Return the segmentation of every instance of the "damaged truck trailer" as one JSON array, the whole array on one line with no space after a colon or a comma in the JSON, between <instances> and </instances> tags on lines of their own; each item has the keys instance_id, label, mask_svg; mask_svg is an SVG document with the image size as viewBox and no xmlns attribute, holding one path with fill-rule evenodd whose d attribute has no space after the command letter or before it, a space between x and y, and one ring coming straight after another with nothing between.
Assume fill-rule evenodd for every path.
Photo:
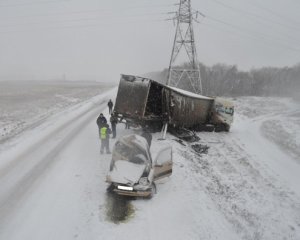
<instances>
[{"instance_id":1,"label":"damaged truck trailer","mask_svg":"<svg viewBox=\"0 0 300 240\"><path fill-rule=\"evenodd\" d=\"M224 99L208 97L193 93L177 88L168 86L155 81L151 79L129 75L121 75L114 111L120 119L124 119L128 122L134 124L138 124L143 127L148 126L155 130L160 130L165 122L170 126L176 128L185 128L200 131L206 130L211 131L229 131L233 119L234 107L230 102Z\"/></svg>"}]
</instances>

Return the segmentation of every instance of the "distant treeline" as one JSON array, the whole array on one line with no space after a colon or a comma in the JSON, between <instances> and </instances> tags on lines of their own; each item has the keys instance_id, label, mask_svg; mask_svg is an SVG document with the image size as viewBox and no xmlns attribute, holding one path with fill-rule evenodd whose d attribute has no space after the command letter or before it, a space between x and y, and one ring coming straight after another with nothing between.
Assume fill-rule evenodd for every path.
<instances>
[{"instance_id":1,"label":"distant treeline","mask_svg":"<svg viewBox=\"0 0 300 240\"><path fill-rule=\"evenodd\" d=\"M238 96L269 96L292 97L300 99L300 64L290 67L279 68L275 67L265 67L256 69L252 69L249 71L242 71L238 70L237 66L233 65L217 64L210 67L200 64L201 76L203 88L203 95L212 96L229 96L233 97ZM161 72L151 73L147 76L165 84L168 70L166 69ZM181 81L181 85L179 87L184 89L191 90L190 88L189 81ZM186 67L184 65L180 67Z\"/></svg>"}]
</instances>

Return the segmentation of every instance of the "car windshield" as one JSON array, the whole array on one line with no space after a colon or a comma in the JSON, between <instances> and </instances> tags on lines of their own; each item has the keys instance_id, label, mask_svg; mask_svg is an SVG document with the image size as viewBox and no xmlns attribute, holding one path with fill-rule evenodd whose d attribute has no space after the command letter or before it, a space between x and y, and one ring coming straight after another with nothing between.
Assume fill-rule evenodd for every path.
<instances>
[{"instance_id":1,"label":"car windshield","mask_svg":"<svg viewBox=\"0 0 300 240\"><path fill-rule=\"evenodd\" d=\"M117 160L126 160L130 162L132 162L136 164L145 164L147 163L147 159L145 151L142 150L136 146L129 146L120 142L117 142L114 149L114 159Z\"/></svg>"}]
</instances>

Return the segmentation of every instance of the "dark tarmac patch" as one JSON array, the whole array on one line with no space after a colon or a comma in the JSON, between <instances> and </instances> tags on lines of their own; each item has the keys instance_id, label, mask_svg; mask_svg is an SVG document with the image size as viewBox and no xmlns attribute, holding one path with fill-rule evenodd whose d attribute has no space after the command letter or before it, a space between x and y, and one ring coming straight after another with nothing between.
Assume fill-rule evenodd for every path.
<instances>
[{"instance_id":1,"label":"dark tarmac patch","mask_svg":"<svg viewBox=\"0 0 300 240\"><path fill-rule=\"evenodd\" d=\"M107 193L106 202L106 207L105 205L106 211L106 220L112 222L116 224L128 222L134 215L134 208L130 201L127 197L123 197L113 193Z\"/></svg>"}]
</instances>

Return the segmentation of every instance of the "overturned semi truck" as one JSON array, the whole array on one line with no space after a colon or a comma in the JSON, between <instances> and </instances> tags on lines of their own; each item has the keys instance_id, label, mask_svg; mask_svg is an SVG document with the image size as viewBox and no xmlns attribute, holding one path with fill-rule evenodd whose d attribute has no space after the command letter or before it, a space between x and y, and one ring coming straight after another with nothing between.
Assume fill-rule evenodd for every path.
<instances>
[{"instance_id":1,"label":"overturned semi truck","mask_svg":"<svg viewBox=\"0 0 300 240\"><path fill-rule=\"evenodd\" d=\"M129 75L121 75L114 111L120 119L124 119L129 123L141 125L143 127L147 126L154 130L160 130L165 123L174 128L185 128L200 131L228 131L233 120L234 108L232 103L224 99L217 97L208 97L193 93L177 88L168 86L148 78Z\"/></svg>"}]
</instances>

